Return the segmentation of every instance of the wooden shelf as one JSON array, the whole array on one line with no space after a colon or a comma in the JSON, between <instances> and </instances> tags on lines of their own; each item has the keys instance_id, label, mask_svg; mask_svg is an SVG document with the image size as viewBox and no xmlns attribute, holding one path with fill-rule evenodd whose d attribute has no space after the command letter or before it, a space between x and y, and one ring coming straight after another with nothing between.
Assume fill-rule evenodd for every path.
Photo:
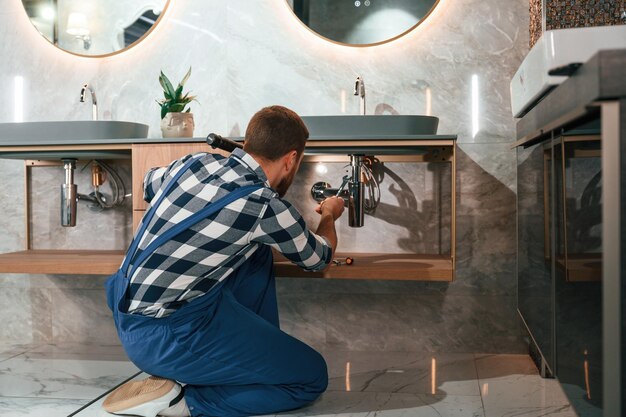
<instances>
[{"instance_id":1,"label":"wooden shelf","mask_svg":"<svg viewBox=\"0 0 626 417\"><path fill-rule=\"evenodd\" d=\"M602 281L602 254L598 253L599 254L568 254L567 261L567 267L565 264L565 259L559 256L556 263L558 268L565 272L567 282L583 282Z\"/></svg>"},{"instance_id":2,"label":"wooden shelf","mask_svg":"<svg viewBox=\"0 0 626 417\"><path fill-rule=\"evenodd\" d=\"M338 253L336 259L345 259L349 255L355 260L353 265L331 265L325 272L307 272L292 264L280 255L275 253L275 268L277 276L286 277L333 278L342 279L420 280L429 281L453 281L453 259L447 255L430 255L363 253L352 254ZM0 254L0 273L53 274L98 275L106 275L114 273L122 263L125 251L105 250L29 250Z\"/></svg>"},{"instance_id":3,"label":"wooden shelf","mask_svg":"<svg viewBox=\"0 0 626 417\"><path fill-rule=\"evenodd\" d=\"M120 267L126 251L116 250L27 250L16 252L0 254L0 273L50 274L102 275L108 275L114 273Z\"/></svg>"},{"instance_id":4,"label":"wooden shelf","mask_svg":"<svg viewBox=\"0 0 626 417\"><path fill-rule=\"evenodd\" d=\"M342 260L349 256L354 259L354 263L350 265L337 265L333 264L324 272L308 272L291 263L278 253L274 253L274 263L277 276L286 277L304 277L350 279L410 280L433 281L452 281L454 277L453 259L450 255L433 255L366 253L337 253L335 259Z\"/></svg>"}]
</instances>

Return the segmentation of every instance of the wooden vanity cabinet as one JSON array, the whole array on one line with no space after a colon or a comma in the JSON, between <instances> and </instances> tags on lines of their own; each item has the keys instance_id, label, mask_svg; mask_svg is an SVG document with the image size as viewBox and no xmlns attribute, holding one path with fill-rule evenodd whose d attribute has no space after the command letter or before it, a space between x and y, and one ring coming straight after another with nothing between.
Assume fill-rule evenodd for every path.
<instances>
[{"instance_id":1,"label":"wooden vanity cabinet","mask_svg":"<svg viewBox=\"0 0 626 417\"><path fill-rule=\"evenodd\" d=\"M303 271L276 252L274 259L275 272L278 276L289 277L442 281L453 281L455 268L455 198L451 198L450 231L451 246L450 253L415 254L409 253L334 253L335 262L324 271L312 273ZM190 138L189 142L161 139L134 142L130 140L112 144L65 145L51 146L25 145L0 147L0 157L16 152L32 155L65 152L73 153L84 152L77 157L93 158L94 153L104 160L107 155L123 159L132 158L132 210L133 232L137 228L149 205L143 200L143 180L149 169L168 165L173 161L186 155L201 152L215 152L227 157L228 153L210 148L202 138ZM378 157L381 161L392 162L442 163L451 165L451 194L456 197L455 135L437 135L439 136L399 140L386 140L381 148L379 140L309 140L306 147L311 149L307 162L347 162L349 153L357 147ZM114 273L121 263L127 249L110 251L73 249L69 250L34 250L28 237L24 251L0 254L0 273L70 274L83 275L98 275ZM60 161L50 160L25 160L26 179L30 170L40 166L59 166ZM30 205L27 197L25 223L27 237L31 235ZM346 265L345 260L349 257L355 261L350 265ZM27 179L25 191L26 196L30 195ZM323 150L329 148L336 152L324 154ZM384 152L392 147L394 152Z\"/></svg>"},{"instance_id":2,"label":"wooden vanity cabinet","mask_svg":"<svg viewBox=\"0 0 626 417\"><path fill-rule=\"evenodd\" d=\"M227 156L227 153L219 150L214 150L205 143L199 142L193 143L173 143L151 144L132 144L132 174L133 182L132 186L133 204L133 230L136 230L148 206L148 205L143 199L143 179L148 170L154 167L161 167L169 165L169 163L186 155L199 152L211 152L220 153Z\"/></svg>"}]
</instances>

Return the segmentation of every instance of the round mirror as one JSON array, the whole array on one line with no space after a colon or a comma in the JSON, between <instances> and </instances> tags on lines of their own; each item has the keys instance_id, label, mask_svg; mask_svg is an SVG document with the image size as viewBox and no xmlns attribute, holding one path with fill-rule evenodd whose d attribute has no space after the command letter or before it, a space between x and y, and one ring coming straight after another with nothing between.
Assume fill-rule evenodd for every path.
<instances>
[{"instance_id":1,"label":"round mirror","mask_svg":"<svg viewBox=\"0 0 626 417\"><path fill-rule=\"evenodd\" d=\"M23 5L31 21L35 27L45 38L56 46L68 52L83 56L106 56L128 48L140 42L158 23L168 5L169 0L94 0L90 1L78 0L22 0Z\"/></svg>"},{"instance_id":2,"label":"round mirror","mask_svg":"<svg viewBox=\"0 0 626 417\"><path fill-rule=\"evenodd\" d=\"M439 0L286 0L294 13L304 25L317 34L331 41L343 44L358 46L369 46L391 41L405 34L413 29L427 17L437 4Z\"/></svg>"}]
</instances>

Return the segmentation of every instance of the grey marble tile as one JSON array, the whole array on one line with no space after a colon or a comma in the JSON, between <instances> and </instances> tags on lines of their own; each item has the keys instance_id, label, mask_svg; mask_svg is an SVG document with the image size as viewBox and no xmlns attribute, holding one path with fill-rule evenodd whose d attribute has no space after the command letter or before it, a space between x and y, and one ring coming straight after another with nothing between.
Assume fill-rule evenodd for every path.
<instances>
[{"instance_id":1,"label":"grey marble tile","mask_svg":"<svg viewBox=\"0 0 626 417\"><path fill-rule=\"evenodd\" d=\"M442 395L459 395L476 396L480 395L473 354L428 353L422 352L331 352L323 352L329 368L329 391L374 392Z\"/></svg>"},{"instance_id":2,"label":"grey marble tile","mask_svg":"<svg viewBox=\"0 0 626 417\"><path fill-rule=\"evenodd\" d=\"M460 194L459 200L462 204L464 196L468 194L483 196L488 196L492 199L504 199L508 196L515 195L516 185L516 155L515 150L511 149L509 144L459 144L457 148L457 190ZM492 200L482 199L483 207L493 206Z\"/></svg>"},{"instance_id":3,"label":"grey marble tile","mask_svg":"<svg viewBox=\"0 0 626 417\"><path fill-rule=\"evenodd\" d=\"M326 304L322 296L313 294L314 295L287 295L279 297L278 301L279 307L280 326L282 330L308 344L317 350L324 349L326 341Z\"/></svg>"},{"instance_id":4,"label":"grey marble tile","mask_svg":"<svg viewBox=\"0 0 626 417\"><path fill-rule=\"evenodd\" d=\"M2 207L3 215L0 221L0 253L23 250L25 246L25 220L24 175L24 165L22 161L16 160L8 160L0 159L0 173L2 173L2 181L0 181L0 203Z\"/></svg>"},{"instance_id":5,"label":"grey marble tile","mask_svg":"<svg viewBox=\"0 0 626 417\"><path fill-rule=\"evenodd\" d=\"M440 294L445 292L448 288L450 284L443 282L409 281L403 280L399 281L391 280L349 279L351 280L337 279L319 279L284 277L277 277L277 291L280 296L291 294L310 294L314 293L329 294L327 293L354 294L362 293L369 294Z\"/></svg>"},{"instance_id":6,"label":"grey marble tile","mask_svg":"<svg viewBox=\"0 0 626 417\"><path fill-rule=\"evenodd\" d=\"M14 343L3 341L0 345L0 362L22 354L26 352L32 351L41 346L37 343Z\"/></svg>"},{"instance_id":7,"label":"grey marble tile","mask_svg":"<svg viewBox=\"0 0 626 417\"><path fill-rule=\"evenodd\" d=\"M57 289L61 288L84 289L104 289L104 283L108 277L104 275L64 275L60 274L56 275L38 274L0 274L0 288L5 287L40 288L52 288Z\"/></svg>"},{"instance_id":8,"label":"grey marble tile","mask_svg":"<svg viewBox=\"0 0 626 417\"><path fill-rule=\"evenodd\" d=\"M327 345L330 349L353 350L455 352L499 352L500 347L493 344L495 336L508 336L512 332L507 326L511 321L503 321L502 317L494 314L493 304L506 303L497 297L453 296L441 295L435 296L346 294L333 294L328 296L327 317ZM508 305L502 304L501 309L510 309Z\"/></svg>"},{"instance_id":9,"label":"grey marble tile","mask_svg":"<svg viewBox=\"0 0 626 417\"><path fill-rule=\"evenodd\" d=\"M92 399L124 380L134 373L138 371L134 365L125 361L116 361L60 359L47 359L31 358L26 355L22 355L0 362L0 396L21 397L65 398L72 399Z\"/></svg>"},{"instance_id":10,"label":"grey marble tile","mask_svg":"<svg viewBox=\"0 0 626 417\"><path fill-rule=\"evenodd\" d=\"M15 417L51 417L53 416L58 417L67 416L79 408L88 401L84 399L36 398L4 397L0 397L0 415Z\"/></svg>"},{"instance_id":11,"label":"grey marble tile","mask_svg":"<svg viewBox=\"0 0 626 417\"><path fill-rule=\"evenodd\" d=\"M64 178L64 171L62 166L56 167L41 167L31 168L30 174L31 192L31 205L32 249L101 249L106 250L127 248L130 243L132 222L132 198L126 198L122 206L102 211L95 211L91 209L91 204L80 200L77 207L76 227L62 227L58 210L60 193L51 191L51 185L56 184L52 189L57 190ZM75 174L75 180L79 193L88 194L92 191L90 167L83 169L87 162L79 161ZM130 161L126 160L106 161L121 177L126 188L126 193L131 193L131 172ZM103 187L101 192L110 197L112 193L108 180Z\"/></svg>"},{"instance_id":12,"label":"grey marble tile","mask_svg":"<svg viewBox=\"0 0 626 417\"><path fill-rule=\"evenodd\" d=\"M53 344L44 344L33 348L25 354L26 357L34 359L66 359L79 360L129 361L128 357L120 343L111 345L64 342Z\"/></svg>"},{"instance_id":13,"label":"grey marble tile","mask_svg":"<svg viewBox=\"0 0 626 417\"><path fill-rule=\"evenodd\" d=\"M0 319L3 324L0 328L0 340L7 342L26 343L49 342L52 337L51 317L49 313L52 308L52 300L48 290L35 288L3 288L0 292Z\"/></svg>"},{"instance_id":14,"label":"grey marble tile","mask_svg":"<svg viewBox=\"0 0 626 417\"><path fill-rule=\"evenodd\" d=\"M53 336L52 341L56 343L71 342L77 342L93 344L101 343L107 345L119 343L111 312L106 303L106 295L104 290L60 289L50 290L52 297L52 324Z\"/></svg>"}]
</instances>

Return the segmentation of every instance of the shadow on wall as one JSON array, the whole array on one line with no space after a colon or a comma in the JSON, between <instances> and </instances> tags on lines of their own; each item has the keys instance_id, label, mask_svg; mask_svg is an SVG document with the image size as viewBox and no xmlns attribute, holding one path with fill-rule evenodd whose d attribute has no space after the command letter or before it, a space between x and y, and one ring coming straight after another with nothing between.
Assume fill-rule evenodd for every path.
<instances>
[{"instance_id":1,"label":"shadow on wall","mask_svg":"<svg viewBox=\"0 0 626 417\"><path fill-rule=\"evenodd\" d=\"M389 280L343 280L283 278L277 280L282 328L289 333L319 348L347 350L447 352L524 353L527 347L523 339L517 313L515 266L516 262L516 200L514 192L484 169L463 150L463 145L457 149L457 268L455 282L441 282ZM405 225L398 230L406 232L414 221L421 221L428 216L428 207L414 210L421 197L414 187L415 182L393 170L399 177L388 185L398 193L388 193L376 215L384 226L366 239L366 250L378 244L396 249L403 244L403 239L388 231L393 222ZM293 203L307 202L310 180L305 174L311 168L307 168L296 177L298 193L288 196ZM362 232L368 231L377 223L368 215ZM416 164L406 164L413 175L417 175ZM513 157L510 169L515 170ZM318 224L315 217L310 226Z\"/></svg>"}]
</instances>

